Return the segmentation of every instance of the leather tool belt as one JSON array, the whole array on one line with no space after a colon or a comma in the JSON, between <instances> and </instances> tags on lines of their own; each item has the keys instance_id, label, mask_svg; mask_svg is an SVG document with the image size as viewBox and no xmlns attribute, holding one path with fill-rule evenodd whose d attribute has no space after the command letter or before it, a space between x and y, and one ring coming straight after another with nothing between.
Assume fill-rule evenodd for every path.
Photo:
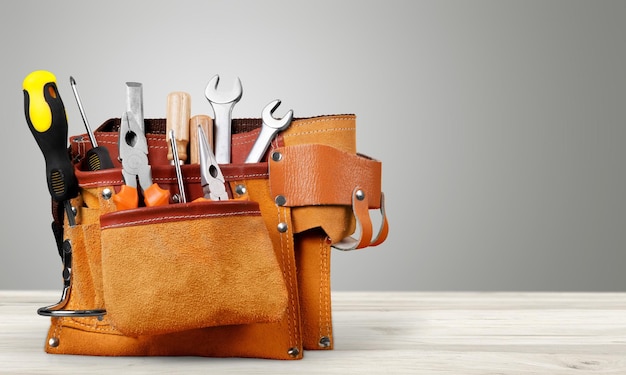
<instances>
[{"instance_id":1,"label":"leather tool belt","mask_svg":"<svg viewBox=\"0 0 626 375\"><path fill-rule=\"evenodd\" d=\"M260 131L261 119L232 119L232 163L220 166L226 180L230 200L192 202L202 195L198 164L181 165L188 202L117 211L112 198L123 184L121 164L117 161L119 118L108 120L94 132L99 145L107 148L115 164L113 169L90 171L85 166L85 156L91 145L86 135L70 136L70 150L81 192L71 203L77 210L75 227L63 221L63 209L53 203L54 229L59 250L64 262L63 275L65 286L61 300L57 305L41 308L38 313L52 317L45 348L48 353L117 356L185 355L282 359L300 359L304 350L327 350L333 348L330 283L330 249L350 250L379 245L385 240L388 228L381 189L381 162L357 153L355 141L355 115L334 115L294 119L290 127L275 138L265 159L258 163L245 164L244 160ZM153 181L175 195L179 190L174 167L168 164L164 119L146 119L145 124ZM370 216L379 214L382 218L374 229Z\"/></svg>"}]
</instances>

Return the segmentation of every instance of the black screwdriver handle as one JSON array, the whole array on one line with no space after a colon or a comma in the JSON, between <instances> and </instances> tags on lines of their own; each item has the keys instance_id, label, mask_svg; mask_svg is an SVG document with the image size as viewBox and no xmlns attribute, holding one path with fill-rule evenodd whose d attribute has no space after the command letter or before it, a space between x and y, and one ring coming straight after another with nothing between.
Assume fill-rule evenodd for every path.
<instances>
[{"instance_id":1,"label":"black screwdriver handle","mask_svg":"<svg viewBox=\"0 0 626 375\"><path fill-rule=\"evenodd\" d=\"M102 146L98 146L95 136L89 124L76 86L76 82L74 78L70 76L70 83L82 118L89 138L92 145L92 147L86 154L87 166L90 171L95 171L113 168L114 166L108 150Z\"/></svg>"},{"instance_id":2,"label":"black screwdriver handle","mask_svg":"<svg viewBox=\"0 0 626 375\"><path fill-rule=\"evenodd\" d=\"M23 86L25 113L26 120L31 131L44 156L46 167L46 172L48 188L53 199L58 202L63 202L78 196L78 183L74 173L73 165L70 160L67 148L68 126L65 108L57 89L55 76L50 72L39 70L31 73L24 79Z\"/></svg>"}]
</instances>

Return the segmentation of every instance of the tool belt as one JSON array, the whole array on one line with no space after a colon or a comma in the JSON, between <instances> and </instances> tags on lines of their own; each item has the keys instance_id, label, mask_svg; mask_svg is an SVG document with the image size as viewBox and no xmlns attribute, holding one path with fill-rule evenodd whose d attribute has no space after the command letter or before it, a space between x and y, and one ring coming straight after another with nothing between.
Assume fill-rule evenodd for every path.
<instances>
[{"instance_id":1,"label":"tool belt","mask_svg":"<svg viewBox=\"0 0 626 375\"><path fill-rule=\"evenodd\" d=\"M121 166L117 159L119 118L109 119L94 132L98 143L108 149L116 167L89 172L84 158L91 145L86 135L70 136L70 151L81 192L71 203L76 210L75 227L63 221L63 208L53 202L53 227L64 264L64 288L61 300L57 305L40 308L40 314L52 317L45 348L47 353L115 356L184 355L286 359L302 359L303 351L333 349L333 340L330 283L330 249L350 250L379 245L386 239L388 229L381 189L381 162L356 152L355 135L356 122L353 114L294 119L290 127L273 140L266 160L258 163L243 163L261 128L261 119L232 119L232 163L221 165L230 199L225 201L192 201L202 195L198 164L182 164L183 182L190 202L117 211L112 198L124 183ZM175 170L168 162L164 119L145 119L145 126L153 181L173 195L179 193ZM370 217L379 214L382 218L374 228Z\"/></svg>"}]
</instances>

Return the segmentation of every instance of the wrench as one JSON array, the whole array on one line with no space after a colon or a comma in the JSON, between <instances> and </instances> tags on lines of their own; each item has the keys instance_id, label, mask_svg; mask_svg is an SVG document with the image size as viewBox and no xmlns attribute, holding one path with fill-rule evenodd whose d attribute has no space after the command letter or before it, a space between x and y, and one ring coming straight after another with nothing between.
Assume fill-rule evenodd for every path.
<instances>
[{"instance_id":1,"label":"wrench","mask_svg":"<svg viewBox=\"0 0 626 375\"><path fill-rule=\"evenodd\" d=\"M239 77L234 87L230 92L218 92L217 87L219 80L219 75L215 75L208 83L205 91L205 95L213 108L215 119L215 154L217 162L221 164L226 164L230 163L231 151L231 122L232 110L234 106L240 99L242 95L242 85Z\"/></svg>"},{"instance_id":2,"label":"wrench","mask_svg":"<svg viewBox=\"0 0 626 375\"><path fill-rule=\"evenodd\" d=\"M259 162L265 153L275 135L280 131L284 130L289 127L293 118L293 110L289 110L287 114L281 119L277 119L272 116L277 107L282 103L277 99L268 104L262 111L262 125L261 130L254 144L245 161L245 163L255 163Z\"/></svg>"}]
</instances>

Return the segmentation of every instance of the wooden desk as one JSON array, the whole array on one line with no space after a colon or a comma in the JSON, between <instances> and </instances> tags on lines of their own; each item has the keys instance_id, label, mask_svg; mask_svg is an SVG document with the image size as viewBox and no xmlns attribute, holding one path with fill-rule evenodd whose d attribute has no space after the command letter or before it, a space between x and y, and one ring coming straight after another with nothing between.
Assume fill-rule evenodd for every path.
<instances>
[{"instance_id":1,"label":"wooden desk","mask_svg":"<svg viewBox=\"0 0 626 375\"><path fill-rule=\"evenodd\" d=\"M333 294L335 351L306 351L302 361L278 361L251 359L180 357L128 357L120 358L50 355L44 353L42 346L50 319L37 316L35 308L58 301L59 292L24 292L0 291L0 374L98 374L102 373L137 374L144 373L157 374L192 373L215 374L305 374L309 373L330 374L549 374L626 374L626 293L441 293L437 292L401 293L356 293L338 292Z\"/></svg>"}]
</instances>

